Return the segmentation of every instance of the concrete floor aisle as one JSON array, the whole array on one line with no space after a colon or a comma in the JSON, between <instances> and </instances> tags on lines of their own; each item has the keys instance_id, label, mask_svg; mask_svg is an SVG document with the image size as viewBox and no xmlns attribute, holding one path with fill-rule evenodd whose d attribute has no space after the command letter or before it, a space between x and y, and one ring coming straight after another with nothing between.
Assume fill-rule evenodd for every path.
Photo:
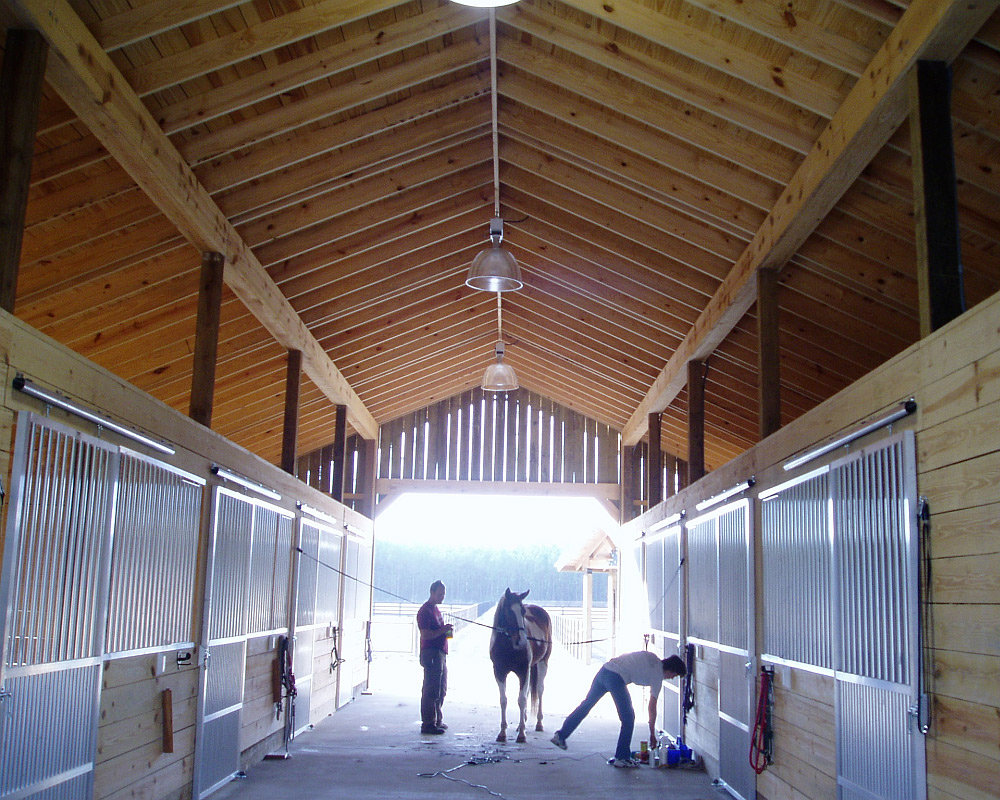
<instances>
[{"instance_id":1,"label":"concrete floor aisle","mask_svg":"<svg viewBox=\"0 0 1000 800\"><path fill-rule=\"evenodd\" d=\"M711 784L704 770L652 769L614 769L606 763L614 748L619 726L611 698L604 698L569 741L569 751L560 751L548 739L585 693L599 664L583 665L557 648L551 661L544 699L545 733L535 732L533 719L527 727L527 744L513 744L517 719L516 680L511 676L508 697L509 744L495 743L500 718L498 694L487 653L489 631L472 626L456 635L449 658L449 691L445 706L446 734L437 737L420 735L419 704L420 667L412 655L376 653L372 666L370 691L293 741L290 760L267 760L251 768L246 779L237 779L215 793L213 800L271 800L288 797L297 800L330 800L334 798L408 800L436 797L530 800L571 797L575 800L612 800L623 796L639 800L712 800L729 796ZM636 693L637 724L634 746L645 731L645 706ZM487 758L489 763L468 763Z\"/></svg>"}]
</instances>

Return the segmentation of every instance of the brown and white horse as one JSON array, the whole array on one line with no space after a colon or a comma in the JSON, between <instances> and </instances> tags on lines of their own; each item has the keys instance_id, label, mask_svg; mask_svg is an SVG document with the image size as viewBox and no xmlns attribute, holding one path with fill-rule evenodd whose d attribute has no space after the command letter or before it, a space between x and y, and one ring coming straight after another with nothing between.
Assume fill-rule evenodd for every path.
<instances>
[{"instance_id":1,"label":"brown and white horse","mask_svg":"<svg viewBox=\"0 0 1000 800\"><path fill-rule=\"evenodd\" d=\"M517 742L526 743L525 728L529 683L532 710L537 712L536 731L543 731L542 697L549 656L552 650L551 621L548 612L536 605L524 605L523 601L529 592L513 593L508 587L496 608L490 645L490 656L500 694L501 724L497 742L505 742L507 725L506 712L507 700L506 689L507 675L513 671L519 680L518 706L520 711Z\"/></svg>"}]
</instances>

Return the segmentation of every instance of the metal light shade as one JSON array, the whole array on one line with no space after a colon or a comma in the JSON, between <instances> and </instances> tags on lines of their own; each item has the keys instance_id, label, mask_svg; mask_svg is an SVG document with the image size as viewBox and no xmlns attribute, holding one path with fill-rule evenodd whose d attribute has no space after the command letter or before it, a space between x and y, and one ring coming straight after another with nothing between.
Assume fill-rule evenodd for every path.
<instances>
[{"instance_id":1,"label":"metal light shade","mask_svg":"<svg viewBox=\"0 0 1000 800\"><path fill-rule=\"evenodd\" d=\"M490 391L513 391L519 387L518 379L512 367L503 363L504 346L501 340L496 347L496 362L488 366L485 372L482 385L483 390Z\"/></svg>"},{"instance_id":2,"label":"metal light shade","mask_svg":"<svg viewBox=\"0 0 1000 800\"><path fill-rule=\"evenodd\" d=\"M512 291L521 289L523 285L519 266L513 256L500 246L499 242L494 242L492 246L478 253L471 264L466 283L471 288L484 291L495 292Z\"/></svg>"}]
</instances>

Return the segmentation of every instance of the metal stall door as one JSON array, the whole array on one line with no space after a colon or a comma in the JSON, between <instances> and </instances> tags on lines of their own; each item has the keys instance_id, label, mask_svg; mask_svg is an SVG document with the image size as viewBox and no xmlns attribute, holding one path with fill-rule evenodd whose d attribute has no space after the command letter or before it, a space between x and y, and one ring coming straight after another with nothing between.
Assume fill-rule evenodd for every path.
<instances>
[{"instance_id":1,"label":"metal stall door","mask_svg":"<svg viewBox=\"0 0 1000 800\"><path fill-rule=\"evenodd\" d=\"M681 620L680 616L683 582L679 577L682 568L681 527L676 525L646 541L646 584L651 627L659 635L658 651L662 658L679 654L681 650ZM667 682L663 686L662 709L661 718L663 730L675 739L681 735L681 683Z\"/></svg>"},{"instance_id":2,"label":"metal stall door","mask_svg":"<svg viewBox=\"0 0 1000 800\"><path fill-rule=\"evenodd\" d=\"M327 715L330 701L337 705L337 694L342 664L340 652L341 642L340 628L343 587L346 581L343 576L343 550L344 534L340 531L313 523L318 531L318 570L316 575L315 618L313 629L313 663L311 669L314 675L311 690L309 721L315 723ZM319 687L316 678L322 675L326 685ZM321 653L326 666L319 666Z\"/></svg>"},{"instance_id":3,"label":"metal stall door","mask_svg":"<svg viewBox=\"0 0 1000 800\"><path fill-rule=\"evenodd\" d=\"M922 800L927 796L924 740L918 726L917 712L921 698L919 662L917 573L919 553L915 529L917 501L914 436L910 431L892 438L886 444L831 463L832 516L834 532L834 586L838 619L835 647L837 656L836 691L838 797L844 800Z\"/></svg>"},{"instance_id":4,"label":"metal stall door","mask_svg":"<svg viewBox=\"0 0 1000 800\"><path fill-rule=\"evenodd\" d=\"M306 728L312 723L311 713L314 684L314 659L323 637L332 637L338 620L340 573L321 565L328 563L339 571L341 534L333 528L303 517L300 521L296 593L293 667L296 677L295 734Z\"/></svg>"},{"instance_id":5,"label":"metal stall door","mask_svg":"<svg viewBox=\"0 0 1000 800\"><path fill-rule=\"evenodd\" d=\"M23 411L19 416L12 473L13 503L8 515L0 593L4 606L0 671L0 797L10 800L28 798L40 800L83 800L92 796L101 685L101 670L113 512L119 465L118 448Z\"/></svg>"},{"instance_id":6,"label":"metal stall door","mask_svg":"<svg viewBox=\"0 0 1000 800\"><path fill-rule=\"evenodd\" d=\"M751 537L748 500L740 500L693 520L688 525L688 554L689 642L718 650L719 668L719 758L720 780L731 794L744 800L750 800L756 796L755 775L749 764L755 653L751 652L754 641L754 591Z\"/></svg>"},{"instance_id":7,"label":"metal stall door","mask_svg":"<svg viewBox=\"0 0 1000 800\"><path fill-rule=\"evenodd\" d=\"M717 518L719 538L719 638L720 660L719 695L720 717L720 776L731 793L745 800L756 798L756 777L749 762L756 654L752 652L754 643L754 582L752 538L750 534L749 501L741 501L724 509Z\"/></svg>"},{"instance_id":8,"label":"metal stall door","mask_svg":"<svg viewBox=\"0 0 1000 800\"><path fill-rule=\"evenodd\" d=\"M368 674L368 627L370 619L371 601L370 581L372 557L372 545L360 537L349 534L345 542L343 605L341 617L341 636L340 654L342 661L339 674L338 708L353 700L358 689L366 683Z\"/></svg>"},{"instance_id":9,"label":"metal stall door","mask_svg":"<svg viewBox=\"0 0 1000 800\"><path fill-rule=\"evenodd\" d=\"M246 637L253 530L254 504L244 497L216 486L212 500L212 529L206 573L201 661L202 672L199 695L193 797L204 797L228 781L239 770L241 714L245 675Z\"/></svg>"}]
</instances>

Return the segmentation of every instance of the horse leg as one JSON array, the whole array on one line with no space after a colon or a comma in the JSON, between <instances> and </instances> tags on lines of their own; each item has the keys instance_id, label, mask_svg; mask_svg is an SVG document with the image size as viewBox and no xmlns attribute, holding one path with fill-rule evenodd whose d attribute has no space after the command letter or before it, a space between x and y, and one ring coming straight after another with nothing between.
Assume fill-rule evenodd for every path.
<instances>
[{"instance_id":1,"label":"horse leg","mask_svg":"<svg viewBox=\"0 0 1000 800\"><path fill-rule=\"evenodd\" d=\"M527 671L520 680L518 697L519 715L518 735L516 741L518 743L524 743L527 741L525 731L525 727L527 712L528 676Z\"/></svg>"},{"instance_id":2,"label":"horse leg","mask_svg":"<svg viewBox=\"0 0 1000 800\"><path fill-rule=\"evenodd\" d=\"M543 661L535 665L536 677L534 689L536 709L536 726L535 730L540 732L544 730L542 722L543 718L542 697L543 699L544 682L547 672L547 661Z\"/></svg>"},{"instance_id":3,"label":"horse leg","mask_svg":"<svg viewBox=\"0 0 1000 800\"><path fill-rule=\"evenodd\" d=\"M507 700L506 689L506 676L502 679L498 676L496 677L500 696L500 703L501 719L500 730L496 740L498 742L506 742L506 730L507 726L506 715Z\"/></svg>"}]
</instances>

